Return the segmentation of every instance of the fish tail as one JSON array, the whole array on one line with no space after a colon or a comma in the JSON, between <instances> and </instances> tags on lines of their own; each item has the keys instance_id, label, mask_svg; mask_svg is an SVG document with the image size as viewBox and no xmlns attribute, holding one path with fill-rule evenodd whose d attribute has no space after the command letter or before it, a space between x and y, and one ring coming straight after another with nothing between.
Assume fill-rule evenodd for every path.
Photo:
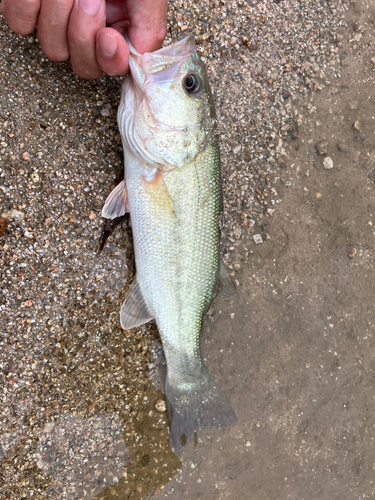
<instances>
[{"instance_id":1,"label":"fish tail","mask_svg":"<svg viewBox=\"0 0 375 500\"><path fill-rule=\"evenodd\" d=\"M193 441L196 446L199 431L203 429L215 427L217 428L226 427L235 424L237 420L234 412L226 401L216 385L214 380L205 367L201 368L200 379L187 389L183 386L174 385L169 382L167 376L165 391L167 402L167 409L170 426L170 434L171 446L177 454L182 450L183 446L189 442Z\"/></svg>"}]
</instances>

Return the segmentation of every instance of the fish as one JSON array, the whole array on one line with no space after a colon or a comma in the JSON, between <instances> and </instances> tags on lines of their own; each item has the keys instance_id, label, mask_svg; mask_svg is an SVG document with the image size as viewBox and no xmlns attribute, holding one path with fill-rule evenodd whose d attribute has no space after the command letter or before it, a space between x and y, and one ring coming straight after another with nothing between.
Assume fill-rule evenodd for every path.
<instances>
[{"instance_id":1,"label":"fish","mask_svg":"<svg viewBox=\"0 0 375 500\"><path fill-rule=\"evenodd\" d=\"M194 37L190 35L184 39L151 53L139 54L128 39L130 74L122 81L121 98L117 117L124 153L124 178L109 195L102 210L102 217L113 220L129 212L133 236L136 271L135 278L126 296L120 311L121 328L127 330L155 320L161 338L167 364L165 391L172 449L179 452L186 443L197 440L198 433L204 428L229 426L237 422L234 411L222 395L202 359L200 341L203 319L217 291L232 293L234 286L225 269L219 254L219 219L223 204L219 145L215 109L206 69L197 52Z\"/></svg>"}]
</instances>

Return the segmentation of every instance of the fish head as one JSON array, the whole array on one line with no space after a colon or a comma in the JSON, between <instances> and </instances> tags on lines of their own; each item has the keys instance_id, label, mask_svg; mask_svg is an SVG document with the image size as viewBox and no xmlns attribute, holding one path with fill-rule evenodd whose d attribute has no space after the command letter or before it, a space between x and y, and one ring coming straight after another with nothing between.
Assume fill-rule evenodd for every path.
<instances>
[{"instance_id":1,"label":"fish head","mask_svg":"<svg viewBox=\"0 0 375 500\"><path fill-rule=\"evenodd\" d=\"M193 36L189 36L170 46L164 47L152 53L139 54L129 42L130 52L130 75L123 82L121 103L119 108L118 121L124 144L124 149L130 148L132 152L141 156L150 167L168 171L175 168L181 168L192 161L212 138L214 132L216 117L205 65L198 56Z\"/></svg>"}]
</instances>

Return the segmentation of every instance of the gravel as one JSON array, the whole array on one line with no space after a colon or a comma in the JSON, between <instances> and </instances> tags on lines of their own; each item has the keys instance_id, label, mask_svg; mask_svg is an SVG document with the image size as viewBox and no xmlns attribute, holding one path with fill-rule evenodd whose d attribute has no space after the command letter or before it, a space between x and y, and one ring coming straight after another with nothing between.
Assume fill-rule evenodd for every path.
<instances>
[{"instance_id":1,"label":"gravel","mask_svg":"<svg viewBox=\"0 0 375 500\"><path fill-rule=\"evenodd\" d=\"M317 154L318 153L319 155L323 155L327 153L328 143L328 142L324 140L320 142L316 145Z\"/></svg>"},{"instance_id":2,"label":"gravel","mask_svg":"<svg viewBox=\"0 0 375 500\"><path fill-rule=\"evenodd\" d=\"M0 214L11 222L0 238L0 352L1 404L0 414L2 494L6 498L47 498L56 480L60 481L53 498L63 498L66 490L75 499L81 490L74 470L54 478L43 454L46 436L53 436L57 454L66 465L69 459L55 429L72 425L83 428L107 414L123 432L123 450L132 459L116 485L99 497L141 499L168 481L181 465L170 449L166 416L154 407L164 396L149 380L150 354L159 336L153 324L126 332L120 328L118 311L134 275L131 232L127 222L115 230L101 256L95 255L103 226L99 212L122 166L122 152L116 124L116 110L119 98L119 79L104 76L93 82L80 81L71 71L68 63L52 63L41 52L36 36L22 37L11 32L0 17ZM222 153L224 199L222 256L231 275L247 263L255 244L262 242L261 227L281 202L284 188L293 182L283 175L288 160L288 150L299 137L299 126L314 118L313 93L325 90L333 94L338 90L342 70L342 38L349 30L344 19L347 3L334 0L318 3L314 0L282 2L194 2L186 11L186 3L179 0L170 4L167 44L191 32L195 34L200 55L206 61L217 110Z\"/></svg>"},{"instance_id":3,"label":"gravel","mask_svg":"<svg viewBox=\"0 0 375 500\"><path fill-rule=\"evenodd\" d=\"M326 157L325 159L324 157L323 164L324 168L328 170L332 169L334 166L333 161L331 157Z\"/></svg>"}]
</instances>

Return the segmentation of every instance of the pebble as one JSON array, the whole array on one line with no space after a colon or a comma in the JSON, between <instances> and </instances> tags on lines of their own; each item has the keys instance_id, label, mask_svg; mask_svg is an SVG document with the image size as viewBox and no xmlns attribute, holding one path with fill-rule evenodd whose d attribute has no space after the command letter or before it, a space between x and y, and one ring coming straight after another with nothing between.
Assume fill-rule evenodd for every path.
<instances>
[{"instance_id":1,"label":"pebble","mask_svg":"<svg viewBox=\"0 0 375 500\"><path fill-rule=\"evenodd\" d=\"M110 116L110 110L106 108L102 108L100 111L100 114L105 117Z\"/></svg>"},{"instance_id":2,"label":"pebble","mask_svg":"<svg viewBox=\"0 0 375 500\"><path fill-rule=\"evenodd\" d=\"M233 152L236 156L240 151L241 149L241 145L237 145L237 146L233 148Z\"/></svg>"},{"instance_id":3,"label":"pebble","mask_svg":"<svg viewBox=\"0 0 375 500\"><path fill-rule=\"evenodd\" d=\"M257 234L253 235L253 240L255 244L259 244L263 243L263 239L261 234Z\"/></svg>"},{"instance_id":4,"label":"pebble","mask_svg":"<svg viewBox=\"0 0 375 500\"><path fill-rule=\"evenodd\" d=\"M325 159L324 157L323 164L324 168L328 170L333 168L334 166L333 161L331 157L326 157Z\"/></svg>"},{"instance_id":5,"label":"pebble","mask_svg":"<svg viewBox=\"0 0 375 500\"><path fill-rule=\"evenodd\" d=\"M166 411L166 404L164 400L162 399L158 399L155 404L155 407L156 411L161 412L161 413Z\"/></svg>"},{"instance_id":6,"label":"pebble","mask_svg":"<svg viewBox=\"0 0 375 500\"><path fill-rule=\"evenodd\" d=\"M29 161L28 162L31 160L30 153L28 152L24 152L22 155L22 159L25 161Z\"/></svg>"},{"instance_id":7,"label":"pebble","mask_svg":"<svg viewBox=\"0 0 375 500\"><path fill-rule=\"evenodd\" d=\"M40 177L37 171L35 171L30 174L30 179L35 183L39 182L40 178Z\"/></svg>"},{"instance_id":8,"label":"pebble","mask_svg":"<svg viewBox=\"0 0 375 500\"><path fill-rule=\"evenodd\" d=\"M316 145L316 150L319 155L323 155L327 153L328 147L328 142L325 140L321 141Z\"/></svg>"},{"instance_id":9,"label":"pebble","mask_svg":"<svg viewBox=\"0 0 375 500\"><path fill-rule=\"evenodd\" d=\"M13 210L4 211L1 215L2 218L7 219L11 221L21 221L25 218L25 214L22 212L12 209Z\"/></svg>"},{"instance_id":10,"label":"pebble","mask_svg":"<svg viewBox=\"0 0 375 500\"><path fill-rule=\"evenodd\" d=\"M94 220L98 217L97 216L94 211L90 211L88 216L90 220Z\"/></svg>"},{"instance_id":11,"label":"pebble","mask_svg":"<svg viewBox=\"0 0 375 500\"><path fill-rule=\"evenodd\" d=\"M360 125L358 119L353 125L353 129L357 131L361 130L360 129Z\"/></svg>"},{"instance_id":12,"label":"pebble","mask_svg":"<svg viewBox=\"0 0 375 500\"><path fill-rule=\"evenodd\" d=\"M355 247L349 247L347 254L350 259L353 259L355 256L357 252L357 251Z\"/></svg>"},{"instance_id":13,"label":"pebble","mask_svg":"<svg viewBox=\"0 0 375 500\"><path fill-rule=\"evenodd\" d=\"M0 217L0 235L2 235L5 231L8 225L8 220Z\"/></svg>"}]
</instances>

